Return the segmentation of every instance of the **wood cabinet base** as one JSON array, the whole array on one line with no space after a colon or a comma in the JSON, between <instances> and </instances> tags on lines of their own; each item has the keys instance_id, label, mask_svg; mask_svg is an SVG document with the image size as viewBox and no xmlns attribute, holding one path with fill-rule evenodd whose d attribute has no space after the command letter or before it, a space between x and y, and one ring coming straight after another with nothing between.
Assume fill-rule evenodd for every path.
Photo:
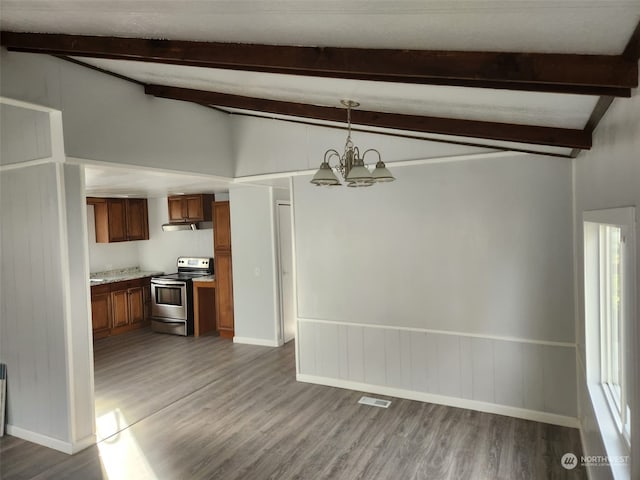
<instances>
[{"instance_id":1,"label":"wood cabinet base","mask_svg":"<svg viewBox=\"0 0 640 480\"><path fill-rule=\"evenodd\" d=\"M223 338L233 339L234 335L234 331L232 330L219 330L219 336Z\"/></svg>"}]
</instances>

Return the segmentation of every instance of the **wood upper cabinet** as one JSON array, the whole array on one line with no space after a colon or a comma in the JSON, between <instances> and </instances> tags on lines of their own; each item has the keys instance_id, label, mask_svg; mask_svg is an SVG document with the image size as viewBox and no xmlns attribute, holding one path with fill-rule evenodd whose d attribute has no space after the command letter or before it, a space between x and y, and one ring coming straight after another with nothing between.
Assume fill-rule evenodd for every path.
<instances>
[{"instance_id":1,"label":"wood upper cabinet","mask_svg":"<svg viewBox=\"0 0 640 480\"><path fill-rule=\"evenodd\" d=\"M211 211L211 205L214 198L212 194L196 194L192 195L183 195L169 196L168 201L169 223L184 223L210 221L212 220Z\"/></svg>"},{"instance_id":2,"label":"wood upper cabinet","mask_svg":"<svg viewBox=\"0 0 640 480\"><path fill-rule=\"evenodd\" d=\"M231 239L230 216L230 209L228 201L214 202L213 224L214 230L214 251L231 251Z\"/></svg>"},{"instance_id":3,"label":"wood upper cabinet","mask_svg":"<svg viewBox=\"0 0 640 480\"><path fill-rule=\"evenodd\" d=\"M221 336L232 338L234 334L233 286L232 267L231 240L230 213L229 201L214 202L214 212L213 216L214 228L214 257L215 267L214 271L216 280L215 298L216 316L216 326Z\"/></svg>"},{"instance_id":4,"label":"wood upper cabinet","mask_svg":"<svg viewBox=\"0 0 640 480\"><path fill-rule=\"evenodd\" d=\"M147 199L126 199L126 230L127 240L144 240L149 239L148 224L148 214Z\"/></svg>"},{"instance_id":5,"label":"wood upper cabinet","mask_svg":"<svg viewBox=\"0 0 640 480\"><path fill-rule=\"evenodd\" d=\"M87 198L87 203L94 206L96 243L105 243L149 239L147 199L141 199L92 198Z\"/></svg>"}]
</instances>

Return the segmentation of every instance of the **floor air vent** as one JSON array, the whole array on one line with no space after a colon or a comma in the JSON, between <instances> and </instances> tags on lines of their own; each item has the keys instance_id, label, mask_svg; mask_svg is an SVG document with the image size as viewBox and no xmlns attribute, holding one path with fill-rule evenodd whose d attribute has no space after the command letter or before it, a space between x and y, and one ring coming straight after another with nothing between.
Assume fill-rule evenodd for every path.
<instances>
[{"instance_id":1,"label":"floor air vent","mask_svg":"<svg viewBox=\"0 0 640 480\"><path fill-rule=\"evenodd\" d=\"M365 396L362 396L358 403L366 405L379 407L383 408L387 408L391 405L391 401L374 398Z\"/></svg>"}]
</instances>

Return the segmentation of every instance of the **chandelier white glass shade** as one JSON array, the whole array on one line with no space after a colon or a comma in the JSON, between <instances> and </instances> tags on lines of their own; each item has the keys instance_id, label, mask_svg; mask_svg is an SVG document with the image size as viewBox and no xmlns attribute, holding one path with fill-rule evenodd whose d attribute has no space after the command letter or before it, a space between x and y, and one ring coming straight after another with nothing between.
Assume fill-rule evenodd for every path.
<instances>
[{"instance_id":1,"label":"chandelier white glass shade","mask_svg":"<svg viewBox=\"0 0 640 480\"><path fill-rule=\"evenodd\" d=\"M334 157L338 160L335 168L344 179L348 187L366 187L378 183L395 181L395 179L382 161L380 153L374 149L365 150L361 155L358 147L353 144L351 137L351 108L359 106L359 103L349 100L342 100L341 103L347 107L348 133L342 156L334 149L330 149L325 152L323 162L310 182L318 186L336 186L342 184L328 162ZM365 156L371 152L377 154L378 160L372 173L364 163Z\"/></svg>"}]
</instances>

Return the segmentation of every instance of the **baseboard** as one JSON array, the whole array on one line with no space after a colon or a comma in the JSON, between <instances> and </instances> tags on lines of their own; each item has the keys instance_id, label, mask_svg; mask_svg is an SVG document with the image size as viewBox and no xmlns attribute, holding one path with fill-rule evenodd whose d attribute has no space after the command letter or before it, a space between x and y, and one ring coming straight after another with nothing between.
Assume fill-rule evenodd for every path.
<instances>
[{"instance_id":1,"label":"baseboard","mask_svg":"<svg viewBox=\"0 0 640 480\"><path fill-rule=\"evenodd\" d=\"M383 395L443 405L524 419L572 428L579 428L578 418L555 414L473 400L414 391L337 379L304 374L299 374L295 377L298 381Z\"/></svg>"},{"instance_id":2,"label":"baseboard","mask_svg":"<svg viewBox=\"0 0 640 480\"><path fill-rule=\"evenodd\" d=\"M263 346L273 347L277 347L279 346L277 342L273 340L269 340L254 338L233 336L233 343L243 344Z\"/></svg>"},{"instance_id":3,"label":"baseboard","mask_svg":"<svg viewBox=\"0 0 640 480\"><path fill-rule=\"evenodd\" d=\"M24 429L23 428L8 424L6 427L6 433L12 436L71 455L79 452L97 443L95 435L91 435L81 440L74 443L67 442L44 435Z\"/></svg>"}]
</instances>

